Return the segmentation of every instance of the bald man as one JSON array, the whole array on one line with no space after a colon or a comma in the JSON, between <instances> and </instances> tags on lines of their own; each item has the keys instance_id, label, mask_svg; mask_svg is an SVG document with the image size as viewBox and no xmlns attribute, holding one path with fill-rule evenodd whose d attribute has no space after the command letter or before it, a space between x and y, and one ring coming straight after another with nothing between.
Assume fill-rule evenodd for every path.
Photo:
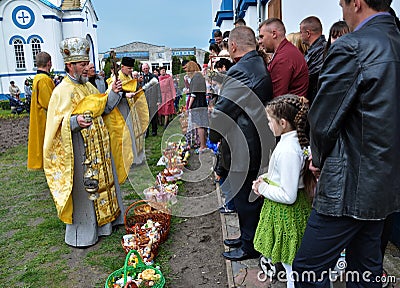
<instances>
[{"instance_id":1,"label":"bald man","mask_svg":"<svg viewBox=\"0 0 400 288\"><path fill-rule=\"evenodd\" d=\"M317 87L319 74L324 60L324 55L325 47L327 42L324 35L322 33L322 26L321 22L318 18L314 16L310 16L301 21L300 26L300 30L302 42L309 47L305 55L305 59L307 63L309 72L309 79L308 98L311 104L317 93Z\"/></svg>"},{"instance_id":2,"label":"bald man","mask_svg":"<svg viewBox=\"0 0 400 288\"><path fill-rule=\"evenodd\" d=\"M230 32L228 43L230 57L236 62L229 70L210 118L210 140L217 144L220 140L221 160L222 167L229 171L227 178L231 186L231 191L233 195L229 195L227 200L233 199L238 215L241 236L236 239L225 239L224 244L230 247L238 248L222 254L224 258L233 261L240 261L252 258L257 258L261 254L254 249L253 241L264 199L258 198L254 201L248 199L252 192L252 183L257 177L261 166L266 165L266 158L261 147L268 147L265 138L268 130L265 110L265 105L272 97L272 84L269 73L265 66L263 59L256 50L255 32L249 26L238 26Z\"/></svg>"},{"instance_id":3,"label":"bald man","mask_svg":"<svg viewBox=\"0 0 400 288\"><path fill-rule=\"evenodd\" d=\"M259 26L259 37L258 44L268 53L273 53L274 56L268 65L268 69L271 75L273 86L273 98L287 93L307 97L308 81L308 71L307 64L304 57L298 49L286 39L285 34L286 32L284 24L279 18L269 18L261 23Z\"/></svg>"}]
</instances>

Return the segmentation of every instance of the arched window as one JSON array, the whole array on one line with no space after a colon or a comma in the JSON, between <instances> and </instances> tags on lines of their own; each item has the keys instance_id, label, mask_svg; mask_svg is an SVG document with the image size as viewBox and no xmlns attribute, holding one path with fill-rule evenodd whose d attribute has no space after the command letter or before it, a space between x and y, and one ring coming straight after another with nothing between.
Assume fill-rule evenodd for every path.
<instances>
[{"instance_id":1,"label":"arched window","mask_svg":"<svg viewBox=\"0 0 400 288\"><path fill-rule=\"evenodd\" d=\"M41 41L37 38L32 38L31 41L32 53L33 57L34 67L37 67L36 62L36 56L40 51L41 53Z\"/></svg>"},{"instance_id":2,"label":"arched window","mask_svg":"<svg viewBox=\"0 0 400 288\"><path fill-rule=\"evenodd\" d=\"M14 51L15 51L16 67L18 69L24 69L26 68L24 51L22 39L16 39L13 41Z\"/></svg>"}]
</instances>

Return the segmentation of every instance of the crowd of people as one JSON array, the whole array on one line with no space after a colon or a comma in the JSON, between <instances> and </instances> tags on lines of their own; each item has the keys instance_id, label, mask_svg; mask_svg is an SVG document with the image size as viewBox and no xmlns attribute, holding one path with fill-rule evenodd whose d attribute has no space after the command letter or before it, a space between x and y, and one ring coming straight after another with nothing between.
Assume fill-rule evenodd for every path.
<instances>
[{"instance_id":1,"label":"crowd of people","mask_svg":"<svg viewBox=\"0 0 400 288\"><path fill-rule=\"evenodd\" d=\"M228 49L234 63L226 75L232 78L223 83L211 114L210 127L220 133L211 134L212 140L220 142L222 164L225 171L216 170L218 179L229 181L229 192L222 192L234 201L234 205L227 207L225 211L237 211L241 236L236 239L225 239L224 244L235 249L222 254L226 259L238 261L261 256L260 262L282 263L288 275L287 287L329 287L328 271L333 269L342 251L346 251L347 269L361 274L367 270L370 277L350 284L356 287L364 287L368 281L382 275L382 262L394 213L399 210L398 181L390 176L399 168L393 159L399 147L397 125L384 123L387 115L396 115L391 121L398 121L397 100L398 87L385 82L385 72L397 78L397 51L400 43L398 19L390 8L391 1L356 1L356 10L348 0L341 0L344 21L332 23L327 41L323 35L321 21L315 16L304 18L299 25L300 32L287 37L284 23L278 18L269 18L259 25L258 46L248 46L246 41L254 36L251 32L237 27L230 31ZM277 143L269 161L268 172L260 175L264 154L275 144L263 140L265 130L253 129L263 122L268 123ZM263 75L254 63L250 71L246 69L249 59L257 51L265 61L268 75ZM270 78L271 92L265 87L260 91L256 85L262 85L259 79L260 74L264 80ZM252 93L240 93L238 87L232 91L236 79ZM218 48L210 44L210 52L216 60L220 57ZM373 177L372 171L385 171L386 164L390 167L385 176ZM309 272L315 272L315 278L300 277ZM221 33L215 33L215 42L222 41ZM261 105L266 106L266 112L255 112ZM246 168L245 175L240 176L242 163ZM367 287L377 287L382 284L374 282ZM240 38L234 37L239 32Z\"/></svg>"},{"instance_id":2,"label":"crowd of people","mask_svg":"<svg viewBox=\"0 0 400 288\"><path fill-rule=\"evenodd\" d=\"M287 287L330 287L327 272L334 267L341 252L346 249L347 269L361 273L368 271L370 275L349 287L366 287L366 283L382 274L382 259L390 230L389 219L400 207L398 172L400 168L397 159L400 153L399 102L400 41L399 22L390 7L391 0L340 0L344 21L333 23L326 41L323 34L321 22L316 16L305 17L299 24L299 32L286 35L285 24L279 18L269 18L259 24L258 35L240 18L231 31L214 32L214 42L210 46L210 60L205 70L195 61L182 61L182 67L185 72L183 79L167 74L165 66L151 71L147 63L141 64L141 71L134 71L135 59L122 57L119 71L115 70L109 80L96 72L93 63L89 63L89 43L83 38L66 38L60 43L67 75L57 86L50 77L51 57L44 51L37 55L38 72L33 81L28 150L28 169L43 169L60 218L66 225L65 242L72 247L86 247L96 244L99 236L112 234L112 226L123 224L124 209L119 184L125 181L129 168L144 161L143 138L157 135L158 125L166 128L172 116L180 110L179 99L186 94L185 108L190 124L187 134L194 135L198 154L209 151L209 143L214 144L217 160L215 172L225 199L221 213L238 213L240 238L225 239L224 244L234 249L223 253L224 258L234 261L256 258L282 264L288 276ZM19 94L19 88L12 82L9 93ZM316 279L294 276L314 272ZM371 282L367 287L379 287L381 283Z\"/></svg>"}]
</instances>

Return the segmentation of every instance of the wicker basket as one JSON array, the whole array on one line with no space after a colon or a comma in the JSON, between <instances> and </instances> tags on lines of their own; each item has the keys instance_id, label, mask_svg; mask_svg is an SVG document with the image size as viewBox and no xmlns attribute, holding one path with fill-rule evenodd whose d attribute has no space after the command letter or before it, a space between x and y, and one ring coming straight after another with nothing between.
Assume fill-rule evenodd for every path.
<instances>
[{"instance_id":1,"label":"wicker basket","mask_svg":"<svg viewBox=\"0 0 400 288\"><path fill-rule=\"evenodd\" d=\"M141 214L154 213L160 213L167 214L170 218L171 210L168 208L166 203L159 202L155 202L143 200L140 200L135 202L130 206L134 206L128 208L129 210L129 208L133 209L135 215Z\"/></svg>"},{"instance_id":2,"label":"wicker basket","mask_svg":"<svg viewBox=\"0 0 400 288\"><path fill-rule=\"evenodd\" d=\"M151 256L146 258L148 259L144 262L149 262L153 261L154 257L158 255L158 249L160 241L160 239L158 239L150 244L149 244L151 239L144 234L139 227L139 229L135 229L135 233L131 234L133 235L133 239L131 241L133 240L134 244L133 246L127 245L126 244L124 238L125 237L122 237L121 242L121 244L126 254L131 250L143 250L143 252L145 248L149 247L151 251ZM142 258L144 261L143 257L144 253L141 253ZM139 226L138 222L135 226Z\"/></svg>"},{"instance_id":3,"label":"wicker basket","mask_svg":"<svg viewBox=\"0 0 400 288\"><path fill-rule=\"evenodd\" d=\"M139 273L143 272L145 270L149 269L153 270L155 274L159 275L159 280L154 282L153 288L163 288L165 284L165 279L160 270L157 269L151 266L145 265L141 259L139 253L135 250L130 250L126 256L124 266L110 274L107 279L104 288L113 288L116 281L122 277L124 278L123 286L121 288L128 286L128 281L127 277L131 275L132 279L137 277ZM128 265L128 261L133 253L138 257L138 264L134 267Z\"/></svg>"},{"instance_id":4,"label":"wicker basket","mask_svg":"<svg viewBox=\"0 0 400 288\"><path fill-rule=\"evenodd\" d=\"M133 203L126 210L124 215L124 219L125 229L127 234L135 234L137 228L136 224L138 223L142 225L147 222L148 219L150 219L154 222L158 222L161 225L160 230L160 242L164 242L167 238L170 230L171 215L166 213L160 212L162 210L152 210L148 213L143 213L144 209L145 205L150 205L145 201L141 200ZM135 213L136 210L140 214ZM154 207L150 206L152 209Z\"/></svg>"},{"instance_id":5,"label":"wicker basket","mask_svg":"<svg viewBox=\"0 0 400 288\"><path fill-rule=\"evenodd\" d=\"M142 254L141 256L139 252L138 252L143 262L150 262L150 263L154 261L154 257L157 256L158 252L158 243L153 243L151 246L151 250L150 257L148 257L147 261L143 260ZM137 250L124 244L124 240L122 238L121 243L122 247L125 253L126 254L130 253L128 252L132 250L138 251ZM148 244L142 245L143 244L139 244L140 249L144 249Z\"/></svg>"}]
</instances>

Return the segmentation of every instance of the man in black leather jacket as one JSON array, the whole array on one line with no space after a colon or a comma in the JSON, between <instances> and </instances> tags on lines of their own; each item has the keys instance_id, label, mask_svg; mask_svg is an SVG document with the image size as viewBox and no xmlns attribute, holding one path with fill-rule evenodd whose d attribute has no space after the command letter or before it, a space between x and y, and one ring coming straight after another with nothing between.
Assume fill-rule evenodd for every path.
<instances>
[{"instance_id":1,"label":"man in black leather jacket","mask_svg":"<svg viewBox=\"0 0 400 288\"><path fill-rule=\"evenodd\" d=\"M221 140L220 148L222 156L221 163L224 168L229 171L228 177L234 197L234 203L238 214L241 236L237 239L227 239L223 242L230 247L238 247L238 249L223 253L224 258L235 261L258 257L259 253L254 249L253 240L263 202L261 198L255 199L249 199L251 192L252 183L257 177L260 167L266 167L269 153L268 147L273 147L274 137L269 137L268 121L266 116L265 105L272 97L272 84L270 76L262 57L256 52L256 41L254 31L246 26L238 26L231 31L228 42L230 56L237 63L229 69L223 82L220 94L211 115L210 126L213 130L210 134L210 140L215 143Z\"/></svg>"},{"instance_id":2,"label":"man in black leather jacket","mask_svg":"<svg viewBox=\"0 0 400 288\"><path fill-rule=\"evenodd\" d=\"M393 17L388 12L392 0L340 0L344 18L352 32L339 38L329 49L319 80L320 88L309 113L313 165L321 169L312 211L304 236L302 244L293 263L293 270L299 274L301 282L297 283L295 287L329 287L327 271L334 267L341 251L346 248L347 271L357 271L360 281L354 281L346 287L382 287L382 283L375 280L382 275L382 254L380 248L381 236L385 218L394 211L400 210L400 96L400 34ZM320 281L316 282L301 277L305 271L314 273Z\"/></svg>"},{"instance_id":3,"label":"man in black leather jacket","mask_svg":"<svg viewBox=\"0 0 400 288\"><path fill-rule=\"evenodd\" d=\"M304 56L308 67L309 81L308 89L307 94L307 98L311 105L318 91L317 87L319 74L324 60L325 47L327 42L324 35L322 33L322 26L321 22L318 17L313 16L309 16L303 20L300 24L300 32L301 38L303 43L309 47Z\"/></svg>"}]
</instances>

